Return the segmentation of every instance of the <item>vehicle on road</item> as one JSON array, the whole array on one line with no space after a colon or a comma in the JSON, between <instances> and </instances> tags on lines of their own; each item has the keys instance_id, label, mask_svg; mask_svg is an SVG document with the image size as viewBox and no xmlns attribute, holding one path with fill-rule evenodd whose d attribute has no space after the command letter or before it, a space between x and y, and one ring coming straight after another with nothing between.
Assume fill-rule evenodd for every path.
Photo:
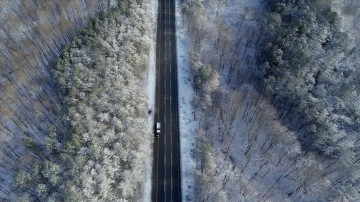
<instances>
[{"instance_id":1,"label":"vehicle on road","mask_svg":"<svg viewBox=\"0 0 360 202\"><path fill-rule=\"evenodd\" d=\"M159 138L161 131L161 126L160 122L157 122L156 125L155 137L158 138Z\"/></svg>"}]
</instances>

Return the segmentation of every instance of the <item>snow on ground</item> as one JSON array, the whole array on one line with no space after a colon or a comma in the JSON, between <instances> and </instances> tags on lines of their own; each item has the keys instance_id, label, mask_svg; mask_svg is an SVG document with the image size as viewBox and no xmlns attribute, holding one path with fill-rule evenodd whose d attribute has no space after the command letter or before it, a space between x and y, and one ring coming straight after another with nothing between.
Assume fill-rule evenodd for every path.
<instances>
[{"instance_id":1,"label":"snow on ground","mask_svg":"<svg viewBox=\"0 0 360 202\"><path fill-rule=\"evenodd\" d=\"M222 115L209 116L201 122L201 127L205 129L213 150L213 154L216 158L217 169L222 172L217 176L211 176L226 179L227 175L232 176L227 178L224 182L222 190L226 192L229 201L320 201L330 186L327 179L323 177L321 170L324 166L320 162L316 162L311 153L301 152L301 147L294 133L290 131L278 120L276 110L267 98L258 93L253 83L248 81L235 78L233 83L228 84L232 75L238 75L233 72L229 76L230 59L224 63L224 69L221 73L222 81L221 85L222 97ZM205 14L207 22L206 30L220 30L223 34L226 30L226 37L221 38L226 42L226 38L237 39L224 50L225 58L232 56L232 50L237 50L233 47L236 43L240 44L236 58L240 58L238 64L239 74L245 78L247 74L255 65L254 43L259 36L258 16L262 9L261 0L229 0L218 10L210 4L205 6ZM203 33L199 52L203 54L204 63L210 63L217 59L216 50L212 50L213 40L217 38L217 31ZM228 162L234 165L233 169L225 169ZM215 15L218 11L221 20ZM215 23L220 20L221 26ZM227 173L223 178L222 173ZM239 187L235 192L234 187Z\"/></svg>"},{"instance_id":2,"label":"snow on ground","mask_svg":"<svg viewBox=\"0 0 360 202\"><path fill-rule=\"evenodd\" d=\"M157 25L158 5L158 1L156 0L151 0L152 13L153 19L153 25L152 41L150 51L149 69L148 80L148 109L150 110L154 110L155 100L156 71L155 66L156 62L155 60L156 60L155 56L156 52L156 41ZM149 123L149 129L152 130L153 123ZM152 116L153 115L149 116L149 121L154 121Z\"/></svg>"},{"instance_id":3,"label":"snow on ground","mask_svg":"<svg viewBox=\"0 0 360 202\"><path fill-rule=\"evenodd\" d=\"M158 5L158 1L156 0L151 0L152 13L153 19L153 26L152 41L150 50L150 54L148 78L148 87L147 91L148 95L148 110L154 111L155 99L156 72L155 67L156 62L155 59L156 48L155 44L156 44L157 23ZM152 180L153 153L149 153L146 167L147 165L147 174L143 193L144 193L143 197L141 201L146 202L151 202ZM152 130L154 123L153 117L153 113L150 113L148 117L148 130L149 135L153 135L153 131Z\"/></svg>"},{"instance_id":4,"label":"snow on ground","mask_svg":"<svg viewBox=\"0 0 360 202\"><path fill-rule=\"evenodd\" d=\"M240 194L240 198L236 198L240 201L321 201L331 185L327 177L323 176L322 168L325 167L322 161L317 161L313 153L301 152L301 146L293 132L288 130L277 118L276 110L270 103L268 99L257 92L252 84L244 82L240 85L236 95L231 87L223 83L228 79L224 79L222 85L223 90L231 92L229 109L237 110L236 116L231 120L233 110L225 110L224 114L229 118L222 128L226 133L226 128L231 125L227 135L219 140L219 128L215 123L219 123L219 117L209 117L201 124L210 126L207 131L212 135L210 140L220 169L224 168L223 164L231 162L235 166L232 170L234 175L232 179L223 187L232 201ZM188 30L184 27L179 5L181 1L176 0L177 49L179 98L180 139L181 157L182 193L182 201L190 201L194 200L195 176L195 160L192 156L196 141L196 131L199 127L199 123L194 120L194 109L192 105L194 93L190 71L190 64L189 51L191 45L187 36ZM261 0L229 0L218 9L224 31L228 31L227 36L232 39L239 38L242 46L247 47L242 55L247 57L241 62L242 70L250 70L255 64L246 61L256 61L252 45L257 29L258 17L262 10ZM217 54L211 54L212 39L217 36L217 32L206 33L200 52L211 55L210 62ZM206 13L210 22L215 19L217 10L208 9ZM353 16L347 17L347 26L353 26ZM222 76L229 79L228 71L226 66ZM215 6L209 3L208 6Z\"/></svg>"},{"instance_id":5,"label":"snow on ground","mask_svg":"<svg viewBox=\"0 0 360 202\"><path fill-rule=\"evenodd\" d=\"M194 117L195 110L193 106L193 98L195 94L192 84L192 76L190 72L190 61L189 54L190 49L189 40L186 34L188 33L185 26L184 27L180 7L180 1L176 0L176 17L177 51L178 71L179 105L180 139L181 159L182 191L182 201L192 201L194 198L195 178L196 162L192 155L196 144L196 131L199 127L199 122L195 120L195 115ZM251 10L255 7L259 7L259 1L242 1L243 8L247 11ZM251 18L254 16L246 16ZM227 21L231 24L233 22ZM229 17L228 19L234 20Z\"/></svg>"},{"instance_id":6,"label":"snow on ground","mask_svg":"<svg viewBox=\"0 0 360 202\"><path fill-rule=\"evenodd\" d=\"M177 41L176 39L177 47L177 54L178 86L179 93L178 97L179 109L179 117L181 161L181 167L182 201L191 201L194 197L194 189L195 183L194 179L195 167L195 161L192 156L192 152L195 146L195 131L199 124L194 119L194 110L192 103L193 103L194 91L192 87L192 81L190 71L190 59L188 53L189 51L188 40L186 36L186 31L182 23L181 13L179 7L180 1L176 0L176 27Z\"/></svg>"}]
</instances>

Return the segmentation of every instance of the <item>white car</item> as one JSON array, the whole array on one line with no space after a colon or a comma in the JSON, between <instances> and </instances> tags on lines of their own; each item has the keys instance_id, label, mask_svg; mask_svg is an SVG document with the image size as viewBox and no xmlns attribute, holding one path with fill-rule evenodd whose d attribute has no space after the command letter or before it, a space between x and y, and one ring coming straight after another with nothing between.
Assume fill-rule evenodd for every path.
<instances>
[{"instance_id":1,"label":"white car","mask_svg":"<svg viewBox=\"0 0 360 202\"><path fill-rule=\"evenodd\" d=\"M158 138L159 138L161 130L161 126L160 122L157 122L156 124L156 128L155 137Z\"/></svg>"}]
</instances>

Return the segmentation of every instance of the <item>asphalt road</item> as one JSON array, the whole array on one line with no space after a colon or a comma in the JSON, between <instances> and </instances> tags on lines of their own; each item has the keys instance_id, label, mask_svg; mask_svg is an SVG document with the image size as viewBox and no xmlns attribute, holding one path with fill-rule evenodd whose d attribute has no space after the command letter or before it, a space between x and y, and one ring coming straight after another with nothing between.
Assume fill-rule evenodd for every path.
<instances>
[{"instance_id":1,"label":"asphalt road","mask_svg":"<svg viewBox=\"0 0 360 202\"><path fill-rule=\"evenodd\" d=\"M159 121L161 124L161 133L159 138L154 140L154 162L152 180L152 201L156 202L171 201L177 202L181 201L181 187L180 164L179 135L178 106L177 66L176 55L175 12L175 0L159 0L158 8L157 31L156 54L156 69L157 73L156 84L156 99L155 122Z\"/></svg>"}]
</instances>

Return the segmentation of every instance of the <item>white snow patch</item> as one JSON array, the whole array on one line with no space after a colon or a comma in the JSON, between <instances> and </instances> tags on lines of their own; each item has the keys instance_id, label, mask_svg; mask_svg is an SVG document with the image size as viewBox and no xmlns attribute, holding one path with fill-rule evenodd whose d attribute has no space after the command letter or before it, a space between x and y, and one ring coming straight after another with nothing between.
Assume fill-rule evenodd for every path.
<instances>
[{"instance_id":1,"label":"white snow patch","mask_svg":"<svg viewBox=\"0 0 360 202\"><path fill-rule=\"evenodd\" d=\"M151 137L153 132L152 129L154 124L153 115L154 108L155 102L156 73L155 66L155 54L156 50L155 50L157 27L158 4L158 0L151 0L153 22L152 27L153 25L152 40L150 50L150 54L148 78L148 87L147 91L148 97L148 110L152 112L148 116L148 132ZM152 175L153 157L153 153L149 153L146 164L147 172L145 184L143 192L144 193L143 197L141 201L146 202L151 202L152 180Z\"/></svg>"}]
</instances>

